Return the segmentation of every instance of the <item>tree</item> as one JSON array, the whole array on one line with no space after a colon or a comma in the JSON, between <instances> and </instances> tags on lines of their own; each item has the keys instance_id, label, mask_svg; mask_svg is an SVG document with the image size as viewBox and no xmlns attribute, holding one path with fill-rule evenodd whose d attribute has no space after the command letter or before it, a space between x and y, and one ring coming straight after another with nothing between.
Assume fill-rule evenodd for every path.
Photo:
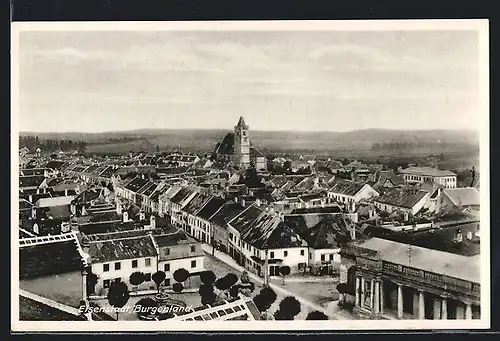
<instances>
[{"instance_id":1,"label":"tree","mask_svg":"<svg viewBox=\"0 0 500 341\"><path fill-rule=\"evenodd\" d=\"M229 285L228 286L230 287L237 283L238 281L238 276L232 273L230 273L225 276L227 279Z\"/></svg>"},{"instance_id":2,"label":"tree","mask_svg":"<svg viewBox=\"0 0 500 341\"><path fill-rule=\"evenodd\" d=\"M307 315L306 320L329 320L328 316L323 313L319 311L312 311Z\"/></svg>"},{"instance_id":3,"label":"tree","mask_svg":"<svg viewBox=\"0 0 500 341\"><path fill-rule=\"evenodd\" d=\"M89 272L86 277L87 281L86 285L87 291L87 295L90 295L94 293L95 291L95 285L97 284L98 280L98 276L95 274L91 272Z\"/></svg>"},{"instance_id":4,"label":"tree","mask_svg":"<svg viewBox=\"0 0 500 341\"><path fill-rule=\"evenodd\" d=\"M145 298L140 299L135 305L134 311L136 311L138 316L145 318L151 316L155 316L154 312L157 311L157 310L159 306L158 302L153 299L149 297L145 297Z\"/></svg>"},{"instance_id":5,"label":"tree","mask_svg":"<svg viewBox=\"0 0 500 341\"><path fill-rule=\"evenodd\" d=\"M267 287L265 287L255 296L253 300L255 304L261 313L262 312L267 311L277 299L277 296L275 292L271 288Z\"/></svg>"},{"instance_id":6,"label":"tree","mask_svg":"<svg viewBox=\"0 0 500 341\"><path fill-rule=\"evenodd\" d=\"M183 268L178 268L173 274L173 276L174 280L180 283L181 283L187 280L188 279L190 275L189 271Z\"/></svg>"},{"instance_id":7,"label":"tree","mask_svg":"<svg viewBox=\"0 0 500 341\"><path fill-rule=\"evenodd\" d=\"M200 273L200 277L201 281L205 284L213 284L216 280L216 276L213 271L207 270L209 271L202 271L204 272Z\"/></svg>"},{"instance_id":8,"label":"tree","mask_svg":"<svg viewBox=\"0 0 500 341\"><path fill-rule=\"evenodd\" d=\"M202 284L199 289L199 293L201 297L201 304L204 305L211 305L215 302L216 298L213 285L211 284Z\"/></svg>"},{"instance_id":9,"label":"tree","mask_svg":"<svg viewBox=\"0 0 500 341\"><path fill-rule=\"evenodd\" d=\"M242 274L240 278L241 283L246 283L250 282L249 276L247 271L245 269Z\"/></svg>"},{"instance_id":10,"label":"tree","mask_svg":"<svg viewBox=\"0 0 500 341\"><path fill-rule=\"evenodd\" d=\"M300 303L295 297L291 296L287 296L280 302L278 312L277 310L274 316L276 320L293 320L296 315L300 313L301 309L301 307Z\"/></svg>"},{"instance_id":11,"label":"tree","mask_svg":"<svg viewBox=\"0 0 500 341\"><path fill-rule=\"evenodd\" d=\"M182 283L174 283L172 286L172 290L177 294L179 294L183 291L184 287Z\"/></svg>"},{"instance_id":12,"label":"tree","mask_svg":"<svg viewBox=\"0 0 500 341\"><path fill-rule=\"evenodd\" d=\"M132 273L129 278L129 280L130 284L136 287L136 293L138 290L138 286L144 282L145 281L145 277L144 273L138 271L133 273Z\"/></svg>"},{"instance_id":13,"label":"tree","mask_svg":"<svg viewBox=\"0 0 500 341\"><path fill-rule=\"evenodd\" d=\"M283 285L285 285L285 276L289 275L291 271L290 267L285 265L286 266L281 266L279 269L279 271L282 276L283 281Z\"/></svg>"},{"instance_id":14,"label":"tree","mask_svg":"<svg viewBox=\"0 0 500 341\"><path fill-rule=\"evenodd\" d=\"M162 271L156 271L152 276L153 281L154 281L157 286L158 294L160 291L160 287L161 283L165 280L166 276L166 273Z\"/></svg>"},{"instance_id":15,"label":"tree","mask_svg":"<svg viewBox=\"0 0 500 341\"><path fill-rule=\"evenodd\" d=\"M229 291L229 294L234 298L238 297L239 289L239 285L235 285L231 287Z\"/></svg>"},{"instance_id":16,"label":"tree","mask_svg":"<svg viewBox=\"0 0 500 341\"><path fill-rule=\"evenodd\" d=\"M115 308L119 309L125 306L129 299L129 293L127 285L123 282L112 282L112 283L108 291L107 297L109 304ZM117 321L119 313L117 309L116 315L117 313Z\"/></svg>"}]
</instances>

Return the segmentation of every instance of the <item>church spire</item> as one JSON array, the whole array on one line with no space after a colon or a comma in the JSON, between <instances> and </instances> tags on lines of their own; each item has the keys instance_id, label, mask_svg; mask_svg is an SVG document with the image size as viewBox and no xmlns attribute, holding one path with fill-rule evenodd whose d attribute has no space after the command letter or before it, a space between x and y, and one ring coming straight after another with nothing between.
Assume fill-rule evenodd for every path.
<instances>
[{"instance_id":1,"label":"church spire","mask_svg":"<svg viewBox=\"0 0 500 341\"><path fill-rule=\"evenodd\" d=\"M243 117L241 115L238 122L238 123L236 127L238 128L247 129L248 131L249 127L246 124Z\"/></svg>"}]
</instances>

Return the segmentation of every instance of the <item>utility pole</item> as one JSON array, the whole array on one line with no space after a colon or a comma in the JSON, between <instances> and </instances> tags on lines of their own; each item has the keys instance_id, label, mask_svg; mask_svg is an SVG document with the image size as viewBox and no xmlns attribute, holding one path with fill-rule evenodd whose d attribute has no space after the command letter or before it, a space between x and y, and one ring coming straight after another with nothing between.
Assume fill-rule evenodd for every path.
<instances>
[{"instance_id":1,"label":"utility pole","mask_svg":"<svg viewBox=\"0 0 500 341\"><path fill-rule=\"evenodd\" d=\"M268 265L268 251L266 248L265 253L264 271L264 286L268 286L269 282Z\"/></svg>"}]
</instances>

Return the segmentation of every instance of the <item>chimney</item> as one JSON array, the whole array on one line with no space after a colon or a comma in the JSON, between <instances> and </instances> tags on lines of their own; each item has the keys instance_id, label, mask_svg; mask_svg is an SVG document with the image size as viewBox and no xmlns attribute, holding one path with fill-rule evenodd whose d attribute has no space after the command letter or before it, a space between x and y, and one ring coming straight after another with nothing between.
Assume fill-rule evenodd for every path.
<instances>
[{"instance_id":1,"label":"chimney","mask_svg":"<svg viewBox=\"0 0 500 341\"><path fill-rule=\"evenodd\" d=\"M245 200L243 199L241 199L241 203L242 207L245 207Z\"/></svg>"},{"instance_id":2,"label":"chimney","mask_svg":"<svg viewBox=\"0 0 500 341\"><path fill-rule=\"evenodd\" d=\"M31 218L34 219L36 218L36 206L32 206L31 213Z\"/></svg>"},{"instance_id":3,"label":"chimney","mask_svg":"<svg viewBox=\"0 0 500 341\"><path fill-rule=\"evenodd\" d=\"M409 219L409 215L408 212L405 211L404 214L404 220L406 223Z\"/></svg>"},{"instance_id":4,"label":"chimney","mask_svg":"<svg viewBox=\"0 0 500 341\"><path fill-rule=\"evenodd\" d=\"M29 202L32 203L33 203L33 196L31 193L29 196Z\"/></svg>"},{"instance_id":5,"label":"chimney","mask_svg":"<svg viewBox=\"0 0 500 341\"><path fill-rule=\"evenodd\" d=\"M255 202L256 206L259 206L260 208L261 202L259 198L258 197Z\"/></svg>"},{"instance_id":6,"label":"chimney","mask_svg":"<svg viewBox=\"0 0 500 341\"><path fill-rule=\"evenodd\" d=\"M234 202L237 203L238 203L238 198L236 195L234 198Z\"/></svg>"},{"instance_id":7,"label":"chimney","mask_svg":"<svg viewBox=\"0 0 500 341\"><path fill-rule=\"evenodd\" d=\"M139 213L139 220L142 221L146 219L146 216L144 210L141 209Z\"/></svg>"},{"instance_id":8,"label":"chimney","mask_svg":"<svg viewBox=\"0 0 500 341\"><path fill-rule=\"evenodd\" d=\"M123 213L123 222L128 222L129 220L128 213L129 212L125 211Z\"/></svg>"},{"instance_id":9,"label":"chimney","mask_svg":"<svg viewBox=\"0 0 500 341\"><path fill-rule=\"evenodd\" d=\"M155 229L156 227L156 219L154 215L151 215L150 218L150 223L151 229Z\"/></svg>"},{"instance_id":10,"label":"chimney","mask_svg":"<svg viewBox=\"0 0 500 341\"><path fill-rule=\"evenodd\" d=\"M39 227L37 223L34 223L33 227L33 231L35 235L36 233L38 236L39 232Z\"/></svg>"}]
</instances>

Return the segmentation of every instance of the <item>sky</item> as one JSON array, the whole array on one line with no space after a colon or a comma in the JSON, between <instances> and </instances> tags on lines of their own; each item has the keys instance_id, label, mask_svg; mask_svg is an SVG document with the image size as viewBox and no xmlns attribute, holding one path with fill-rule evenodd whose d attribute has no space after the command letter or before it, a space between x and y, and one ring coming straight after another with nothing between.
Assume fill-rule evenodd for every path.
<instances>
[{"instance_id":1,"label":"sky","mask_svg":"<svg viewBox=\"0 0 500 341\"><path fill-rule=\"evenodd\" d=\"M22 31L19 38L19 130L38 132L95 132L158 128L232 129L241 115L247 123L253 130L344 131L373 128L396 129L478 129L478 32L474 31L300 31L294 32L232 31L130 31Z\"/></svg>"}]
</instances>

